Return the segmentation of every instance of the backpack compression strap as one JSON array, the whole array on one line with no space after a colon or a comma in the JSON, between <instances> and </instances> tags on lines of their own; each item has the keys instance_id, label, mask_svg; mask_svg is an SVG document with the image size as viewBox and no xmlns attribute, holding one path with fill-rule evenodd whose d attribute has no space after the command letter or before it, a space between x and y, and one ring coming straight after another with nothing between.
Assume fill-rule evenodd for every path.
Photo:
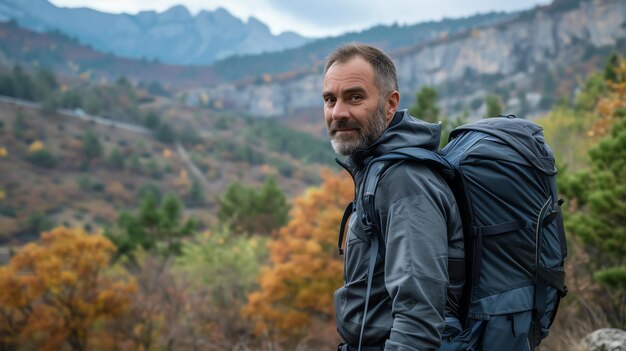
<instances>
[{"instance_id":1,"label":"backpack compression strap","mask_svg":"<svg viewBox=\"0 0 626 351\"><path fill-rule=\"evenodd\" d=\"M567 289L564 283L565 274L563 270L553 269L544 266L541 262L540 257L543 229L556 219L560 217L560 207L564 200L560 200L553 204L551 196L544 205L540 212L537 222L536 231L536 245L537 249L536 256L536 284L534 300L535 304L534 328L532 338L532 342L534 347L538 346L541 340L541 319L545 313L547 305L547 287L551 286L558 290L558 294L556 304L553 312L550 318L550 324L552 323L561 298L567 294ZM562 228L557 221L557 229L560 236Z\"/></svg>"}]
</instances>

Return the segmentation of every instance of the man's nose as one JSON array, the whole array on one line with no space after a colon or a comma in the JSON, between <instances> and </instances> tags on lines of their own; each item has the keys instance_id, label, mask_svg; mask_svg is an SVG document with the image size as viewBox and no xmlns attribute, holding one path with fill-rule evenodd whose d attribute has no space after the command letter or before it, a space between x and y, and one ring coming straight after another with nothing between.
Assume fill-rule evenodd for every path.
<instances>
[{"instance_id":1,"label":"man's nose","mask_svg":"<svg viewBox=\"0 0 626 351\"><path fill-rule=\"evenodd\" d=\"M336 100L334 107L333 105L332 116L331 114L332 119L336 120L349 118L349 112L348 105L340 100Z\"/></svg>"}]
</instances>

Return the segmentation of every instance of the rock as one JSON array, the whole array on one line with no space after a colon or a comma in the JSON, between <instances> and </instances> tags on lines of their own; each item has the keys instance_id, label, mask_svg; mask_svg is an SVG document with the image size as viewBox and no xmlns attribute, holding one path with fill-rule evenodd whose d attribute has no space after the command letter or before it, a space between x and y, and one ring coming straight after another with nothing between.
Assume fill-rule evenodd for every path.
<instances>
[{"instance_id":1,"label":"rock","mask_svg":"<svg viewBox=\"0 0 626 351\"><path fill-rule=\"evenodd\" d=\"M610 328L604 328L595 331L586 336L581 342L580 345L579 350L584 351L626 351L626 331L620 329Z\"/></svg>"}]
</instances>

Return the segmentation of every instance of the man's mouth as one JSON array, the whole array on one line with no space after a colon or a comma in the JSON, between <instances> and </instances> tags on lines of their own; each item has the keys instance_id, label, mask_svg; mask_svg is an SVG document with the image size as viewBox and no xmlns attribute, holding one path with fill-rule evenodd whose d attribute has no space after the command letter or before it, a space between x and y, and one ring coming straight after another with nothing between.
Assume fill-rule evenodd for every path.
<instances>
[{"instance_id":1,"label":"man's mouth","mask_svg":"<svg viewBox=\"0 0 626 351\"><path fill-rule=\"evenodd\" d=\"M358 132L358 128L336 128L332 130L331 135L332 136L346 134L354 133Z\"/></svg>"},{"instance_id":2,"label":"man's mouth","mask_svg":"<svg viewBox=\"0 0 626 351\"><path fill-rule=\"evenodd\" d=\"M335 129L333 132L334 134L339 133L344 133L356 131L356 129L354 128L347 128L345 129Z\"/></svg>"}]
</instances>

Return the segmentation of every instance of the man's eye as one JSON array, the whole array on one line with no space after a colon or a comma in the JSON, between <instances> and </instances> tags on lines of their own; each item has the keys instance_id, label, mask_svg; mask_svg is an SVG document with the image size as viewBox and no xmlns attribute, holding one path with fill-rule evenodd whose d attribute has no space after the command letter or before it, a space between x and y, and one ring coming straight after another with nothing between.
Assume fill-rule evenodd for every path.
<instances>
[{"instance_id":1,"label":"man's eye","mask_svg":"<svg viewBox=\"0 0 626 351\"><path fill-rule=\"evenodd\" d=\"M333 103L337 100L333 97L328 97L324 99L325 103Z\"/></svg>"},{"instance_id":2,"label":"man's eye","mask_svg":"<svg viewBox=\"0 0 626 351\"><path fill-rule=\"evenodd\" d=\"M358 101L362 99L362 96L358 95L354 95L349 98L353 101Z\"/></svg>"}]
</instances>

